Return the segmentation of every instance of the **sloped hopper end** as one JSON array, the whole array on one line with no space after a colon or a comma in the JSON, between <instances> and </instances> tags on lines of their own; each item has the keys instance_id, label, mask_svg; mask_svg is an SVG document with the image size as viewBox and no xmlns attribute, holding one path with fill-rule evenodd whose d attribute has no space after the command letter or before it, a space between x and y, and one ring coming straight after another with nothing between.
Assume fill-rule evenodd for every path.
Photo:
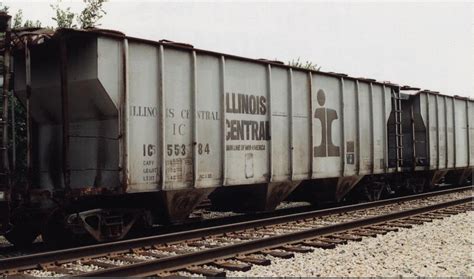
<instances>
[{"instance_id":1,"label":"sloped hopper end","mask_svg":"<svg viewBox=\"0 0 474 279\"><path fill-rule=\"evenodd\" d=\"M249 212L256 212L273 211L300 183L300 181L289 181L287 182L266 183L253 185L243 185L228 187L218 187L209 197L212 203L212 209L220 211Z\"/></svg>"},{"instance_id":2,"label":"sloped hopper end","mask_svg":"<svg viewBox=\"0 0 474 279\"><path fill-rule=\"evenodd\" d=\"M187 189L167 191L161 191L158 193L152 194L153 198L153 204L152 213L154 217L154 223L158 224L175 223L185 221L190 214L211 192L215 190L215 188L196 188L192 189Z\"/></svg>"},{"instance_id":3,"label":"sloped hopper end","mask_svg":"<svg viewBox=\"0 0 474 279\"><path fill-rule=\"evenodd\" d=\"M68 95L69 103L69 119L71 127L78 122L104 120L117 118L118 111L115 105L109 97L99 80L95 79L85 80L70 82ZM36 124L43 125L62 125L61 98L59 84L56 85L52 84L51 86L41 87L33 87L30 99L31 109L31 115ZM26 105L26 94L25 90L19 90L15 92L23 104Z\"/></svg>"},{"instance_id":4,"label":"sloped hopper end","mask_svg":"<svg viewBox=\"0 0 474 279\"><path fill-rule=\"evenodd\" d=\"M116 188L120 185L118 164L119 160L118 123L118 102L121 90L119 69L115 67L121 61L120 49L110 49L108 54L102 55L99 51L100 45L97 38L92 36L68 37L67 44L67 55L69 139L70 188L95 187ZM56 189L64 187L62 172L62 108L61 103L59 49L58 40L49 40L43 44L31 46L31 95L30 99L31 115L33 122L33 142L38 145L33 149L33 185L45 189ZM14 54L15 92L23 104L26 105L25 61L23 51L18 51ZM103 70L107 60L114 60L109 62L109 72Z\"/></svg>"},{"instance_id":5,"label":"sloped hopper end","mask_svg":"<svg viewBox=\"0 0 474 279\"><path fill-rule=\"evenodd\" d=\"M92 120L116 118L118 114L118 100L121 88L120 81L121 70L116 68L121 62L121 54L118 45L110 46L107 54L104 44L98 41L96 37L83 35L68 38L67 44L67 66L68 84L69 118L70 122L78 122L86 120ZM32 87L31 102L32 116L34 121L41 124L61 124L61 104L59 46L57 40L50 40L43 44L31 46L31 79ZM14 53L15 57L14 69L15 75L15 92L25 105L26 86L25 77L25 60L23 50Z\"/></svg>"}]
</instances>

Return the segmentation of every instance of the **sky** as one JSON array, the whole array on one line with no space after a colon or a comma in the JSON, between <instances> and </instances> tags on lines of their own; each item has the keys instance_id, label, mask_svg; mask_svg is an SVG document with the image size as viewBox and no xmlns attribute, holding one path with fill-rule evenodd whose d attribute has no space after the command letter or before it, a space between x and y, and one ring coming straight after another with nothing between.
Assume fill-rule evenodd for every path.
<instances>
[{"instance_id":1,"label":"sky","mask_svg":"<svg viewBox=\"0 0 474 279\"><path fill-rule=\"evenodd\" d=\"M156 1L130 1L110 0L104 6L107 13L100 22L102 28L118 30L132 36L155 40L165 39L192 44L197 48L253 58L262 58L286 62L300 57L303 61L307 60L322 66L321 70L344 73L356 77L364 77L432 90L451 95L474 96L474 2L341 2L293 1L289 2L260 1L227 1L211 2L189 1L172 2ZM12 13L22 8L25 19L39 20L45 25L53 25L51 4L57 1L11 1L0 1L9 6ZM63 0L62 6L78 12L84 7L84 2Z\"/></svg>"}]
</instances>

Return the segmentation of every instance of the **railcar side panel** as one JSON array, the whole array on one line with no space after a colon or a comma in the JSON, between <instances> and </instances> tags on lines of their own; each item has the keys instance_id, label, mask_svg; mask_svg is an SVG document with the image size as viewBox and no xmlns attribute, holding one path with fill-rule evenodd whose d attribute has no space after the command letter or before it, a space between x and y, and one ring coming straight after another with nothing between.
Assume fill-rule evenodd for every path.
<instances>
[{"instance_id":1,"label":"railcar side panel","mask_svg":"<svg viewBox=\"0 0 474 279\"><path fill-rule=\"evenodd\" d=\"M291 132L290 113L292 103L290 91L289 76L289 72L288 70L276 67L271 67L271 89L272 93L271 97L272 119L272 139L273 153L271 157L273 166L272 181L281 181L290 180L291 170L291 156L290 152L291 148L290 143Z\"/></svg>"},{"instance_id":2,"label":"railcar side panel","mask_svg":"<svg viewBox=\"0 0 474 279\"><path fill-rule=\"evenodd\" d=\"M262 183L268 181L269 177L269 151L270 127L268 105L269 103L267 83L267 70L265 66L260 64L245 62L232 59L226 59L225 86L226 130L226 165L228 166L226 174L226 184L243 184Z\"/></svg>"},{"instance_id":3,"label":"railcar side panel","mask_svg":"<svg viewBox=\"0 0 474 279\"><path fill-rule=\"evenodd\" d=\"M373 164L371 156L372 150L372 131L371 127L373 119L371 113L371 102L370 98L371 94L368 83L363 82L359 82L358 94L359 100L359 105L358 109L359 115L359 127L360 133L359 150L359 174L362 175L370 174L372 171Z\"/></svg>"},{"instance_id":4,"label":"railcar side panel","mask_svg":"<svg viewBox=\"0 0 474 279\"><path fill-rule=\"evenodd\" d=\"M454 106L454 121L455 121L454 125L455 137L454 145L455 151L455 168L463 168L468 166L467 157L468 157L467 148L468 144L467 139L467 132L466 104L465 100L453 98Z\"/></svg>"},{"instance_id":5,"label":"railcar side panel","mask_svg":"<svg viewBox=\"0 0 474 279\"><path fill-rule=\"evenodd\" d=\"M474 167L474 100L470 100L469 102L468 100L469 127L469 132L470 148L469 165L472 167Z\"/></svg>"},{"instance_id":6,"label":"railcar side panel","mask_svg":"<svg viewBox=\"0 0 474 279\"><path fill-rule=\"evenodd\" d=\"M312 115L310 109L310 102L311 104L309 81L308 74L303 71L294 71L292 73L292 95L293 113L292 117L294 134L293 141L293 180L302 180L311 178L311 173L312 147L310 130L311 132L311 119Z\"/></svg>"},{"instance_id":7,"label":"railcar side panel","mask_svg":"<svg viewBox=\"0 0 474 279\"><path fill-rule=\"evenodd\" d=\"M222 185L222 167L223 163L222 158L223 147L222 142L222 132L225 128L222 121L223 114L224 94L221 93L222 79L222 68L218 57L207 55L198 55L196 58L196 83L197 87L195 101L196 99L196 109L197 125L195 133L197 139L195 145L195 153L197 157L195 169L196 169L196 187L213 187Z\"/></svg>"},{"instance_id":8,"label":"railcar side panel","mask_svg":"<svg viewBox=\"0 0 474 279\"><path fill-rule=\"evenodd\" d=\"M384 132L386 129L386 118L384 117L383 106L383 101L385 97L382 86L377 84L372 84L372 105L373 137L373 169L374 173L378 174L384 172L384 145L386 144L384 140Z\"/></svg>"},{"instance_id":9,"label":"railcar side panel","mask_svg":"<svg viewBox=\"0 0 474 279\"><path fill-rule=\"evenodd\" d=\"M168 190L174 190L192 187L193 183L193 146L192 142L193 122L193 116L191 112L192 100L192 56L189 51L185 51L165 48L161 59L163 59L163 92L165 112L165 142L161 145L166 149L163 153L164 157L164 180L163 189Z\"/></svg>"},{"instance_id":10,"label":"railcar side panel","mask_svg":"<svg viewBox=\"0 0 474 279\"><path fill-rule=\"evenodd\" d=\"M455 149L454 134L454 122L453 124L454 118L453 103L453 99L449 97L445 97L446 103L446 114L447 136L447 142L446 146L447 150L447 168L454 168Z\"/></svg>"},{"instance_id":11,"label":"railcar side panel","mask_svg":"<svg viewBox=\"0 0 474 279\"><path fill-rule=\"evenodd\" d=\"M91 61L94 61L93 65L97 67L95 70L82 68L77 70L79 71L87 73L88 71L97 72L97 75L108 96L112 100L116 107L119 107L121 103L120 98L124 85L123 81L124 77L123 66L123 41L107 38L102 38L98 37L96 42L92 43L92 45L97 44L97 62L94 57L87 58ZM84 59L81 54L81 56L77 53L69 55L70 59ZM95 53L91 51L86 51L88 57Z\"/></svg>"},{"instance_id":12,"label":"railcar side panel","mask_svg":"<svg viewBox=\"0 0 474 279\"><path fill-rule=\"evenodd\" d=\"M439 153L439 168L442 169L447 168L447 143L446 108L446 99L442 96L438 96L438 131Z\"/></svg>"},{"instance_id":13,"label":"railcar side panel","mask_svg":"<svg viewBox=\"0 0 474 279\"><path fill-rule=\"evenodd\" d=\"M438 96L431 94L424 94L428 101L428 113L430 118L429 123L429 144L430 168L431 170L438 169L440 165L439 158L440 154L439 149L439 140L438 136L440 124L439 126L439 116L438 111L439 109L437 100Z\"/></svg>"},{"instance_id":14,"label":"railcar side panel","mask_svg":"<svg viewBox=\"0 0 474 279\"><path fill-rule=\"evenodd\" d=\"M355 108L357 104L356 101L357 92L356 91L356 82L352 80L343 79L344 89L343 87L344 109L344 139L337 141L344 146L344 154L343 158L344 162L344 175L348 176L357 175L356 162L358 157L356 153L357 141L357 111Z\"/></svg>"},{"instance_id":15,"label":"railcar side panel","mask_svg":"<svg viewBox=\"0 0 474 279\"><path fill-rule=\"evenodd\" d=\"M390 136L389 133L388 128L388 124L390 116L392 112L392 88L388 86L383 86L384 96L383 107L385 112L384 129L384 149L385 147L384 154L384 160L385 172L389 173L391 172L395 172L396 168L392 167L391 169L389 166L389 152L390 154L392 149L390 149L388 144Z\"/></svg>"},{"instance_id":16,"label":"railcar side panel","mask_svg":"<svg viewBox=\"0 0 474 279\"><path fill-rule=\"evenodd\" d=\"M159 110L159 99L160 89L159 85L158 50L156 47L146 44L134 42L130 42L128 49L128 94L127 98L129 111L128 116L128 181L128 192L157 190L161 189L160 165L159 156L160 138L159 120L161 116Z\"/></svg>"}]
</instances>

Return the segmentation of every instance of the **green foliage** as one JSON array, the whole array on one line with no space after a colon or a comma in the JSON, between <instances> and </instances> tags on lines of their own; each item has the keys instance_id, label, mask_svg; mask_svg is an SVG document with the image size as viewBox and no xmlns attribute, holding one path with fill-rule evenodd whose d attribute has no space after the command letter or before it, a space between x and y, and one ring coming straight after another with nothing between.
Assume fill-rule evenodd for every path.
<instances>
[{"instance_id":1,"label":"green foliage","mask_svg":"<svg viewBox=\"0 0 474 279\"><path fill-rule=\"evenodd\" d=\"M108 0L83 0L86 5L84 9L78 14L73 13L69 7L63 9L61 6L62 0L58 0L58 2L54 5L50 5L56 15L52 18L56 23L58 28L77 28L78 26L83 29L92 27L97 26L97 22L106 14L105 10L103 8L103 4ZM73 23L76 19L77 24Z\"/></svg>"},{"instance_id":2,"label":"green foliage","mask_svg":"<svg viewBox=\"0 0 474 279\"><path fill-rule=\"evenodd\" d=\"M62 3L62 0L58 0L58 1L59 2L54 5L51 4L50 6L53 10L55 12L55 16L52 18L56 23L58 28L76 28L77 26L73 23L75 16L76 15L72 12L70 6L65 9L61 8L60 3Z\"/></svg>"},{"instance_id":3,"label":"green foliage","mask_svg":"<svg viewBox=\"0 0 474 279\"><path fill-rule=\"evenodd\" d=\"M34 21L29 19L24 22L23 21L23 13L22 9L19 9L17 13L14 15L13 19L12 28L31 27L41 27L42 25L40 21L38 20Z\"/></svg>"},{"instance_id":4,"label":"green foliage","mask_svg":"<svg viewBox=\"0 0 474 279\"><path fill-rule=\"evenodd\" d=\"M24 24L23 23L23 27L41 27L41 22L38 20L34 21L30 20L26 20Z\"/></svg>"},{"instance_id":5,"label":"green foliage","mask_svg":"<svg viewBox=\"0 0 474 279\"><path fill-rule=\"evenodd\" d=\"M90 28L96 26L98 21L103 17L106 13L103 8L103 4L108 0L83 0L86 4L86 6L83 10L78 16L78 20L82 29Z\"/></svg>"},{"instance_id":6,"label":"green foliage","mask_svg":"<svg viewBox=\"0 0 474 279\"><path fill-rule=\"evenodd\" d=\"M20 8L13 18L12 28L18 28L22 27L23 17L23 13L21 9Z\"/></svg>"},{"instance_id":7,"label":"green foliage","mask_svg":"<svg viewBox=\"0 0 474 279\"><path fill-rule=\"evenodd\" d=\"M291 66L301 68L318 71L321 69L321 66L318 66L317 64L307 60L304 62L301 61L299 56L296 60L294 59L288 62L288 65Z\"/></svg>"},{"instance_id":8,"label":"green foliage","mask_svg":"<svg viewBox=\"0 0 474 279\"><path fill-rule=\"evenodd\" d=\"M5 12L8 13L9 11L9 6L4 5L1 1L0 4L0 10L1 12Z\"/></svg>"}]
</instances>

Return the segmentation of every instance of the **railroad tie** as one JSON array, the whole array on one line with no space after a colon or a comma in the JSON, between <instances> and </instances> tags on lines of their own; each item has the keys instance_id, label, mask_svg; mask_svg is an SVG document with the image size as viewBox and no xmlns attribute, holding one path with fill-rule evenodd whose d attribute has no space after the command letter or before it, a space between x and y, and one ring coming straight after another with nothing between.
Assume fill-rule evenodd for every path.
<instances>
[{"instance_id":1,"label":"railroad tie","mask_svg":"<svg viewBox=\"0 0 474 279\"><path fill-rule=\"evenodd\" d=\"M436 212L430 212L427 214L431 214L433 215L445 217L445 218L448 217L452 216L452 214L450 213L438 211L434 211Z\"/></svg>"},{"instance_id":2,"label":"railroad tie","mask_svg":"<svg viewBox=\"0 0 474 279\"><path fill-rule=\"evenodd\" d=\"M165 254L161 254L155 253L148 251L143 251L135 254L139 255L146 256L157 258L162 258L167 256Z\"/></svg>"},{"instance_id":3,"label":"railroad tie","mask_svg":"<svg viewBox=\"0 0 474 279\"><path fill-rule=\"evenodd\" d=\"M299 229L311 229L315 228L315 225L307 224L298 224L297 227Z\"/></svg>"},{"instance_id":4,"label":"railroad tie","mask_svg":"<svg viewBox=\"0 0 474 279\"><path fill-rule=\"evenodd\" d=\"M444 209L439 211L442 212L440 213L447 214L448 216L453 215L460 213L456 210Z\"/></svg>"},{"instance_id":5,"label":"railroad tie","mask_svg":"<svg viewBox=\"0 0 474 279\"><path fill-rule=\"evenodd\" d=\"M332 243L324 242L316 240L309 240L302 243L306 246L307 246L324 249L334 249L336 246L336 244Z\"/></svg>"},{"instance_id":6,"label":"railroad tie","mask_svg":"<svg viewBox=\"0 0 474 279\"><path fill-rule=\"evenodd\" d=\"M223 246L217 243L210 243L203 241L198 241L194 242L186 243L188 246L195 247L203 247L211 249L214 248L220 247Z\"/></svg>"},{"instance_id":7,"label":"railroad tie","mask_svg":"<svg viewBox=\"0 0 474 279\"><path fill-rule=\"evenodd\" d=\"M303 247L300 245L286 245L279 248L289 252L306 253L312 252L313 250L313 249L305 247Z\"/></svg>"},{"instance_id":8,"label":"railroad tie","mask_svg":"<svg viewBox=\"0 0 474 279\"><path fill-rule=\"evenodd\" d=\"M255 236L248 233L243 233L243 232L241 233L232 233L226 234L227 237L232 238L238 238L244 240L253 240L260 239L260 238Z\"/></svg>"},{"instance_id":9,"label":"railroad tie","mask_svg":"<svg viewBox=\"0 0 474 279\"><path fill-rule=\"evenodd\" d=\"M292 258L294 257L294 253L284 251L270 250L264 250L260 252L265 255L268 255L280 258L287 259Z\"/></svg>"},{"instance_id":10,"label":"railroad tie","mask_svg":"<svg viewBox=\"0 0 474 279\"><path fill-rule=\"evenodd\" d=\"M332 235L333 238L345 240L351 241L355 241L357 242L362 240L362 237L358 236L356 236L349 234L335 234L337 235Z\"/></svg>"},{"instance_id":11,"label":"railroad tie","mask_svg":"<svg viewBox=\"0 0 474 279\"><path fill-rule=\"evenodd\" d=\"M264 266L267 266L271 264L271 262L269 259L253 256L249 255L251 256L237 256L236 259L240 261L252 264Z\"/></svg>"},{"instance_id":12,"label":"railroad tie","mask_svg":"<svg viewBox=\"0 0 474 279\"><path fill-rule=\"evenodd\" d=\"M53 263L39 263L37 266L38 269L43 270L49 270L47 269L57 266Z\"/></svg>"},{"instance_id":13,"label":"railroad tie","mask_svg":"<svg viewBox=\"0 0 474 279\"><path fill-rule=\"evenodd\" d=\"M406 228L410 228L414 227L410 224L402 223L401 221L399 222L392 222L385 224L388 226L395 227Z\"/></svg>"},{"instance_id":14,"label":"railroad tie","mask_svg":"<svg viewBox=\"0 0 474 279\"><path fill-rule=\"evenodd\" d=\"M55 267L47 268L47 271L53 272L57 274L73 275L77 275L81 273L81 272L76 270L70 269L65 268L57 266L58 267Z\"/></svg>"},{"instance_id":15,"label":"railroad tie","mask_svg":"<svg viewBox=\"0 0 474 279\"><path fill-rule=\"evenodd\" d=\"M180 276L176 273L172 273L167 271L162 272L158 273L153 276L150 277L168 278L175 278Z\"/></svg>"},{"instance_id":16,"label":"railroad tie","mask_svg":"<svg viewBox=\"0 0 474 279\"><path fill-rule=\"evenodd\" d=\"M186 245L192 247L197 247L204 246L204 243L200 241L195 241L191 242L186 242Z\"/></svg>"},{"instance_id":17,"label":"railroad tie","mask_svg":"<svg viewBox=\"0 0 474 279\"><path fill-rule=\"evenodd\" d=\"M21 278L38 278L38 277L24 273L16 273L9 275L9 274L7 275L9 279L10 278L14 277ZM2 276L5 276L7 274L2 274Z\"/></svg>"},{"instance_id":18,"label":"railroad tie","mask_svg":"<svg viewBox=\"0 0 474 279\"><path fill-rule=\"evenodd\" d=\"M420 217L414 216L415 217L410 217L411 221L412 220L423 222L432 222L433 220L429 218Z\"/></svg>"},{"instance_id":19,"label":"railroad tie","mask_svg":"<svg viewBox=\"0 0 474 279\"><path fill-rule=\"evenodd\" d=\"M94 265L103 268L113 268L119 266L117 265L116 265L99 261L95 260L91 260L83 262L83 264L88 265Z\"/></svg>"},{"instance_id":20,"label":"railroad tie","mask_svg":"<svg viewBox=\"0 0 474 279\"><path fill-rule=\"evenodd\" d=\"M112 257L109 259L114 260L124 261L128 262L135 263L143 262L143 260L142 260L128 256L123 255L120 255Z\"/></svg>"},{"instance_id":21,"label":"railroad tie","mask_svg":"<svg viewBox=\"0 0 474 279\"><path fill-rule=\"evenodd\" d=\"M219 237L214 237L213 240L217 242L224 243L224 244L229 242L232 240L227 239L229 238Z\"/></svg>"},{"instance_id":22,"label":"railroad tie","mask_svg":"<svg viewBox=\"0 0 474 279\"><path fill-rule=\"evenodd\" d=\"M177 254L183 254L187 253L187 251L178 249L174 247L164 246L154 246L154 249L165 252L173 252Z\"/></svg>"},{"instance_id":23,"label":"railroad tie","mask_svg":"<svg viewBox=\"0 0 474 279\"><path fill-rule=\"evenodd\" d=\"M145 250L142 248L132 248L128 250L130 251L129 252L134 254L138 254L142 252L143 251Z\"/></svg>"},{"instance_id":24,"label":"railroad tie","mask_svg":"<svg viewBox=\"0 0 474 279\"><path fill-rule=\"evenodd\" d=\"M247 271L251 269L251 265L244 263L239 263L222 260L220 260L212 263L212 265L216 266L217 267L226 269L232 271L243 271L243 272Z\"/></svg>"},{"instance_id":25,"label":"railroad tie","mask_svg":"<svg viewBox=\"0 0 474 279\"><path fill-rule=\"evenodd\" d=\"M388 233L390 231L386 230L383 229L379 228L378 228L371 226L367 226L360 229L362 229L362 230L375 233L378 234L384 235Z\"/></svg>"},{"instance_id":26,"label":"railroad tie","mask_svg":"<svg viewBox=\"0 0 474 279\"><path fill-rule=\"evenodd\" d=\"M337 244L346 244L347 242L347 240L332 238L330 237L332 236L328 236L324 237L317 237L313 239L318 241L330 243Z\"/></svg>"},{"instance_id":27,"label":"railroad tie","mask_svg":"<svg viewBox=\"0 0 474 279\"><path fill-rule=\"evenodd\" d=\"M424 222L418 220L414 220L410 218L407 218L399 220L404 223L406 223L414 225L422 225Z\"/></svg>"},{"instance_id":28,"label":"railroad tie","mask_svg":"<svg viewBox=\"0 0 474 279\"><path fill-rule=\"evenodd\" d=\"M377 233L372 231L364 230L353 230L355 231L350 231L350 233L356 235L364 237L376 237L377 235Z\"/></svg>"},{"instance_id":29,"label":"railroad tie","mask_svg":"<svg viewBox=\"0 0 474 279\"><path fill-rule=\"evenodd\" d=\"M400 229L389 226L386 226L385 224L383 225L379 225L369 226L366 228L372 229L384 231L391 232L396 232Z\"/></svg>"},{"instance_id":30,"label":"railroad tie","mask_svg":"<svg viewBox=\"0 0 474 279\"><path fill-rule=\"evenodd\" d=\"M272 229L266 229L262 230L258 230L257 233L262 234L269 235L273 236L280 235L280 233L276 232Z\"/></svg>"},{"instance_id":31,"label":"railroad tie","mask_svg":"<svg viewBox=\"0 0 474 279\"><path fill-rule=\"evenodd\" d=\"M224 271L217 270L200 267L188 267L183 270L190 273L198 274L202 275L206 277L224 277L226 276L226 272Z\"/></svg>"},{"instance_id":32,"label":"railroad tie","mask_svg":"<svg viewBox=\"0 0 474 279\"><path fill-rule=\"evenodd\" d=\"M430 214L425 214L422 216L429 218L435 219L439 219L440 220L446 218L444 217L448 217L448 215L440 214L436 213L432 213Z\"/></svg>"}]
</instances>

